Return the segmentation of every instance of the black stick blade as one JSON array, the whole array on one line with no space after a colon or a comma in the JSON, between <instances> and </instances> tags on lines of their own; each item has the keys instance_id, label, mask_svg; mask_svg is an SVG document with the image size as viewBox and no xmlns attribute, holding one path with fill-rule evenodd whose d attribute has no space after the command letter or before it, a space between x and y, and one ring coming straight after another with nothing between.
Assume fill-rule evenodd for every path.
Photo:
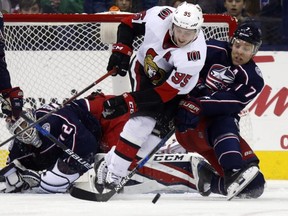
<instances>
[{"instance_id":1,"label":"black stick blade","mask_svg":"<svg viewBox=\"0 0 288 216\"><path fill-rule=\"evenodd\" d=\"M100 202L106 202L117 192L114 190L112 190L106 193L101 194L97 193L96 193L89 191L73 186L72 186L69 192L72 197L84 200Z\"/></svg>"}]
</instances>

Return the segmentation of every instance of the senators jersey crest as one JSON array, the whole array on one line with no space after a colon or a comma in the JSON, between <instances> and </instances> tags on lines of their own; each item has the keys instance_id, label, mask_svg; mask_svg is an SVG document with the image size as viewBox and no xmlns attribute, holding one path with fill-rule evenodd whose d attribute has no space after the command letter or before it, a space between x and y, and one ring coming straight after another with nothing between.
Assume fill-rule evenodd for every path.
<instances>
[{"instance_id":1,"label":"senators jersey crest","mask_svg":"<svg viewBox=\"0 0 288 216\"><path fill-rule=\"evenodd\" d=\"M165 80L165 71L158 66L155 62L154 59L158 54L152 48L148 50L144 60L144 69L145 73L147 76L151 81L153 85L157 85L161 83Z\"/></svg>"}]
</instances>

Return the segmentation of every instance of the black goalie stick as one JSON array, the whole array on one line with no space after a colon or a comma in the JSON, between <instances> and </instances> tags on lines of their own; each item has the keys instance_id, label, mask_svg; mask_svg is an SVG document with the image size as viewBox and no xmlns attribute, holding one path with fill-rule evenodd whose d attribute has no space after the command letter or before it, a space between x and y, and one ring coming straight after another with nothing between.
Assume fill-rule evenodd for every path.
<instances>
[{"instance_id":1,"label":"black goalie stick","mask_svg":"<svg viewBox=\"0 0 288 216\"><path fill-rule=\"evenodd\" d=\"M141 160L140 161L135 168L133 168L127 176L123 178L122 179L118 185L113 188L113 189L106 193L96 193L79 188L73 185L69 191L69 192L71 196L79 199L91 201L102 202L107 202L113 196L120 191L133 176L139 169L143 167L150 158L159 150L174 133L175 132L175 128L173 128L155 147L148 155Z\"/></svg>"}]
</instances>

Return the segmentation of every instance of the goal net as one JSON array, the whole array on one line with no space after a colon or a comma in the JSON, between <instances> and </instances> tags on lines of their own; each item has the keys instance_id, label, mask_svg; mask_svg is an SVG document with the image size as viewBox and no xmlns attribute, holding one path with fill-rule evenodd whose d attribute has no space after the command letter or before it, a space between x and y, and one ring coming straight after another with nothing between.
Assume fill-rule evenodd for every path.
<instances>
[{"instance_id":1,"label":"goal net","mask_svg":"<svg viewBox=\"0 0 288 216\"><path fill-rule=\"evenodd\" d=\"M106 72L106 68L110 54L111 44L115 41L117 28L121 19L130 15L120 14L97 14L93 15L77 14L68 15L52 14L41 14L37 15L25 14L4 14L5 28L6 59L11 78L12 86L19 86L24 90L25 107L37 108L46 103L55 102L61 103L86 87L102 76ZM206 39L213 38L227 41L237 26L234 19L226 15L204 15L205 24L203 28ZM131 89L127 78L120 78L116 77L109 77L103 81L92 90L81 96L85 96L97 89L101 89L105 94L118 94ZM0 144L11 136L6 129L4 116L0 113ZM4 166L6 161L9 143L0 147L0 168ZM135 50L140 46L143 38L140 37L135 40L133 44Z\"/></svg>"}]
</instances>

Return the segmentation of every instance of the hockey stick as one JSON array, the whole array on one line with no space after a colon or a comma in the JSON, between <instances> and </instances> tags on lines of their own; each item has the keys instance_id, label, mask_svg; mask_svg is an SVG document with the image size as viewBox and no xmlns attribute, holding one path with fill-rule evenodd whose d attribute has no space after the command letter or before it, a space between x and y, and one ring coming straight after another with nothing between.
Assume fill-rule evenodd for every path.
<instances>
[{"instance_id":1,"label":"hockey stick","mask_svg":"<svg viewBox=\"0 0 288 216\"><path fill-rule=\"evenodd\" d=\"M87 171L91 168L92 168L91 164L89 163L74 152L65 145L50 133L39 125L39 124L36 123L31 119L22 112L20 115L21 117L31 125L34 124L34 126L32 126L44 136L51 140L53 142L59 147L66 153L87 169Z\"/></svg>"},{"instance_id":2,"label":"hockey stick","mask_svg":"<svg viewBox=\"0 0 288 216\"><path fill-rule=\"evenodd\" d=\"M105 202L111 199L112 195L113 196L120 191L133 176L139 169L143 167L148 160L159 150L174 133L175 132L175 128L174 128L153 148L155 149L151 150L149 154L141 160L140 161L135 168L133 168L127 176L123 178L122 179L118 185L116 186L110 191L109 192L100 194L101 193L96 193L89 191L74 186L73 185L69 191L69 192L71 196L79 199L93 201L101 202Z\"/></svg>"},{"instance_id":3,"label":"hockey stick","mask_svg":"<svg viewBox=\"0 0 288 216\"><path fill-rule=\"evenodd\" d=\"M97 80L95 81L91 84L78 93L76 94L72 97L62 104L61 104L56 108L45 115L36 121L31 124L27 127L18 133L12 136L0 144L0 147L4 145L15 138L19 135L28 130L29 128L34 127L34 126L42 121L53 114L54 113L61 109L66 105L70 103L78 97L93 87L98 84L103 80L109 76L115 73L115 69L112 69L112 70L105 74Z\"/></svg>"}]
</instances>

